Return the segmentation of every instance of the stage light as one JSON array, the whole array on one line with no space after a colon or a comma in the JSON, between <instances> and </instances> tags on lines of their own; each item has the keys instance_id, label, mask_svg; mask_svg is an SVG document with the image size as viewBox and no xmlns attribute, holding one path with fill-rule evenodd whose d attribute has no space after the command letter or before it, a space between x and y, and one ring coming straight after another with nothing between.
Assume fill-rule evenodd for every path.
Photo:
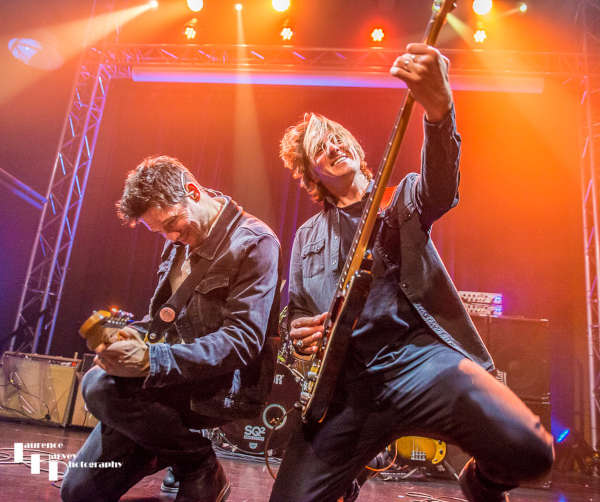
<instances>
[{"instance_id":1,"label":"stage light","mask_svg":"<svg viewBox=\"0 0 600 502\"><path fill-rule=\"evenodd\" d=\"M385 34L382 28L374 28L371 33L370 35L373 42L381 43L385 36Z\"/></svg>"},{"instance_id":2,"label":"stage light","mask_svg":"<svg viewBox=\"0 0 600 502\"><path fill-rule=\"evenodd\" d=\"M16 59L20 60L26 64L29 64L30 59L42 50L42 44L37 40L25 38L14 38L9 41L8 46L11 53Z\"/></svg>"},{"instance_id":3,"label":"stage light","mask_svg":"<svg viewBox=\"0 0 600 502\"><path fill-rule=\"evenodd\" d=\"M281 38L285 41L289 41L293 37L294 33L292 28L290 26L286 26L281 30L280 34Z\"/></svg>"},{"instance_id":4,"label":"stage light","mask_svg":"<svg viewBox=\"0 0 600 502\"><path fill-rule=\"evenodd\" d=\"M562 443L566 438L569 435L570 431L569 429L566 429L560 433L556 440L557 443Z\"/></svg>"},{"instance_id":5,"label":"stage light","mask_svg":"<svg viewBox=\"0 0 600 502\"><path fill-rule=\"evenodd\" d=\"M473 37L476 43L482 43L487 39L487 35L485 30L483 29L479 29L474 33Z\"/></svg>"},{"instance_id":6,"label":"stage light","mask_svg":"<svg viewBox=\"0 0 600 502\"><path fill-rule=\"evenodd\" d=\"M522 14L523 13L527 12L528 8L527 4L525 2L521 2L519 6L519 10Z\"/></svg>"},{"instance_id":7,"label":"stage light","mask_svg":"<svg viewBox=\"0 0 600 502\"><path fill-rule=\"evenodd\" d=\"M492 0L474 0L473 3L473 9L475 13L482 16L487 14L491 11L492 7Z\"/></svg>"},{"instance_id":8,"label":"stage light","mask_svg":"<svg viewBox=\"0 0 600 502\"><path fill-rule=\"evenodd\" d=\"M159 4L158 0L150 0L148 3L148 8L150 9L154 9L154 10L158 9L159 5Z\"/></svg>"},{"instance_id":9,"label":"stage light","mask_svg":"<svg viewBox=\"0 0 600 502\"><path fill-rule=\"evenodd\" d=\"M186 39L190 40L194 40L196 38L197 34L197 25L198 21L197 18L193 18L185 24L184 28L183 33Z\"/></svg>"},{"instance_id":10,"label":"stage light","mask_svg":"<svg viewBox=\"0 0 600 502\"><path fill-rule=\"evenodd\" d=\"M51 37L44 37L45 41L28 38L13 38L8 43L8 48L14 58L29 66L44 70L53 70L63 66L64 59Z\"/></svg>"},{"instance_id":11,"label":"stage light","mask_svg":"<svg viewBox=\"0 0 600 502\"><path fill-rule=\"evenodd\" d=\"M279 12L283 12L287 10L290 6L290 0L272 0L272 5L275 10Z\"/></svg>"},{"instance_id":12,"label":"stage light","mask_svg":"<svg viewBox=\"0 0 600 502\"><path fill-rule=\"evenodd\" d=\"M194 12L198 12L202 10L203 8L203 4L204 4L203 0L187 0L187 5L190 10Z\"/></svg>"},{"instance_id":13,"label":"stage light","mask_svg":"<svg viewBox=\"0 0 600 502\"><path fill-rule=\"evenodd\" d=\"M242 11L243 7L242 3L236 3L234 6L235 10L239 12Z\"/></svg>"}]
</instances>

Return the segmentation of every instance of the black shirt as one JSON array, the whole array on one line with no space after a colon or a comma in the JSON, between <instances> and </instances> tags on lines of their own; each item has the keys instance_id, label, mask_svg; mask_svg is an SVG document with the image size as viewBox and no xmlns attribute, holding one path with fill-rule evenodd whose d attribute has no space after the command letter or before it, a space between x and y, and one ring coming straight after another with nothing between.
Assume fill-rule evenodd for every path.
<instances>
[{"instance_id":1,"label":"black shirt","mask_svg":"<svg viewBox=\"0 0 600 502\"><path fill-rule=\"evenodd\" d=\"M386 372L406 363L402 356L402 347L427 333L427 329L399 287L398 281L399 253L395 252L397 248L397 235L390 235L391 230L384 225L377 237L373 252L374 257L372 286L361 316L352 335L351 353L355 359L356 369L360 372ZM340 246L341 256L345 259L350 249L366 200L364 199L345 207L337 208L340 226ZM382 351L381 347L387 347L386 351Z\"/></svg>"}]
</instances>

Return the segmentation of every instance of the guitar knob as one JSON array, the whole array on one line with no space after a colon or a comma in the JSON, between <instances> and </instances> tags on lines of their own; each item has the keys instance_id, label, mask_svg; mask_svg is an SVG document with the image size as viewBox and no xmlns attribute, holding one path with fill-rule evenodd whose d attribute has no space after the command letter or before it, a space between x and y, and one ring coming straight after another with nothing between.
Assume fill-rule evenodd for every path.
<instances>
[{"instance_id":1,"label":"guitar knob","mask_svg":"<svg viewBox=\"0 0 600 502\"><path fill-rule=\"evenodd\" d=\"M311 370L312 371L309 371L307 375L307 379L311 381L316 381L318 376L316 372Z\"/></svg>"},{"instance_id":2,"label":"guitar knob","mask_svg":"<svg viewBox=\"0 0 600 502\"><path fill-rule=\"evenodd\" d=\"M149 341L152 343L156 342L158 340L159 336L158 334L154 333L149 333L148 336Z\"/></svg>"}]
</instances>

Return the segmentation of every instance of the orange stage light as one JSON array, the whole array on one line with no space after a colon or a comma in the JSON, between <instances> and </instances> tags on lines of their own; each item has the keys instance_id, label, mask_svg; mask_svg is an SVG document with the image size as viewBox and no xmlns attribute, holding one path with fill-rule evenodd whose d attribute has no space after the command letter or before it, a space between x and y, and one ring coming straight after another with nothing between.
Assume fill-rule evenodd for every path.
<instances>
[{"instance_id":1,"label":"orange stage light","mask_svg":"<svg viewBox=\"0 0 600 502\"><path fill-rule=\"evenodd\" d=\"M275 10L279 12L283 12L287 10L290 6L290 0L272 0L272 5Z\"/></svg>"},{"instance_id":2,"label":"orange stage light","mask_svg":"<svg viewBox=\"0 0 600 502\"><path fill-rule=\"evenodd\" d=\"M193 18L185 24L183 33L186 39L190 40L194 40L196 38L197 34L197 25L198 21L197 18Z\"/></svg>"},{"instance_id":3,"label":"orange stage light","mask_svg":"<svg viewBox=\"0 0 600 502\"><path fill-rule=\"evenodd\" d=\"M288 26L286 26L281 30L280 35L283 40L288 41L293 37L294 33L292 28Z\"/></svg>"},{"instance_id":4,"label":"orange stage light","mask_svg":"<svg viewBox=\"0 0 600 502\"><path fill-rule=\"evenodd\" d=\"M187 0L187 5L190 10L194 12L198 12L202 10L204 4L203 0Z\"/></svg>"},{"instance_id":5,"label":"orange stage light","mask_svg":"<svg viewBox=\"0 0 600 502\"><path fill-rule=\"evenodd\" d=\"M473 9L476 14L481 15L485 15L489 13L491 11L492 7L492 0L474 0L473 3Z\"/></svg>"},{"instance_id":6,"label":"orange stage light","mask_svg":"<svg viewBox=\"0 0 600 502\"><path fill-rule=\"evenodd\" d=\"M384 30L381 28L374 28L371 33L370 35L373 42L382 42L385 36Z\"/></svg>"},{"instance_id":7,"label":"orange stage light","mask_svg":"<svg viewBox=\"0 0 600 502\"><path fill-rule=\"evenodd\" d=\"M242 11L243 7L242 3L236 3L234 6L235 10L239 12Z\"/></svg>"},{"instance_id":8,"label":"orange stage light","mask_svg":"<svg viewBox=\"0 0 600 502\"><path fill-rule=\"evenodd\" d=\"M155 10L158 9L159 5L159 4L158 0L150 0L148 3L148 7Z\"/></svg>"},{"instance_id":9,"label":"orange stage light","mask_svg":"<svg viewBox=\"0 0 600 502\"><path fill-rule=\"evenodd\" d=\"M522 2L519 6L519 10L522 14L523 13L527 12L528 8L527 4L524 2Z\"/></svg>"},{"instance_id":10,"label":"orange stage light","mask_svg":"<svg viewBox=\"0 0 600 502\"><path fill-rule=\"evenodd\" d=\"M474 39L476 43L483 43L487 38L487 34L485 30L483 29L480 29L476 30L473 36Z\"/></svg>"}]
</instances>

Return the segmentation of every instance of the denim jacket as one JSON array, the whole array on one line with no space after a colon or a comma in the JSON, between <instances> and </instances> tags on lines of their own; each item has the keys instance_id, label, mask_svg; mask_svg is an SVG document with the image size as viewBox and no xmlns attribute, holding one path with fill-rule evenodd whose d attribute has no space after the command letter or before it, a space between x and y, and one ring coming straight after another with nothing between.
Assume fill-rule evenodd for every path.
<instances>
[{"instance_id":1,"label":"denim jacket","mask_svg":"<svg viewBox=\"0 0 600 502\"><path fill-rule=\"evenodd\" d=\"M399 264L397 277L400 289L424 323L441 341L489 370L493 369L493 362L463 305L430 237L431 225L440 217L458 203L460 136L456 131L454 108L442 121L435 123L424 122L425 135L421 159L421 174L409 173L396 188L391 202L379 217L384 219L378 242L382 249L392 250L390 259ZM323 210L311 218L298 229L294 241L290 269L289 302L289 321L302 316L312 316L328 310L337 286L338 278L344 264L345 256L340 256L340 229L338 209L335 205L325 202ZM373 349L373 353L386 348L384 346Z\"/></svg>"},{"instance_id":2,"label":"denim jacket","mask_svg":"<svg viewBox=\"0 0 600 502\"><path fill-rule=\"evenodd\" d=\"M279 307L280 263L280 247L277 237L263 222L245 212L227 196L225 205L209 237L192 255L209 262L206 272L197 285L190 299L167 334L167 343L150 344L150 372L144 383L145 388L183 384L192 387L191 409L202 415L222 418L226 420L253 415L259 412L267 397L273 380L275 355L267 337L276 337ZM186 247L169 242L163 248L162 261L158 269L158 284L150 304L150 312L145 321L149 321L172 293L168 277L174 263Z\"/></svg>"}]
</instances>

